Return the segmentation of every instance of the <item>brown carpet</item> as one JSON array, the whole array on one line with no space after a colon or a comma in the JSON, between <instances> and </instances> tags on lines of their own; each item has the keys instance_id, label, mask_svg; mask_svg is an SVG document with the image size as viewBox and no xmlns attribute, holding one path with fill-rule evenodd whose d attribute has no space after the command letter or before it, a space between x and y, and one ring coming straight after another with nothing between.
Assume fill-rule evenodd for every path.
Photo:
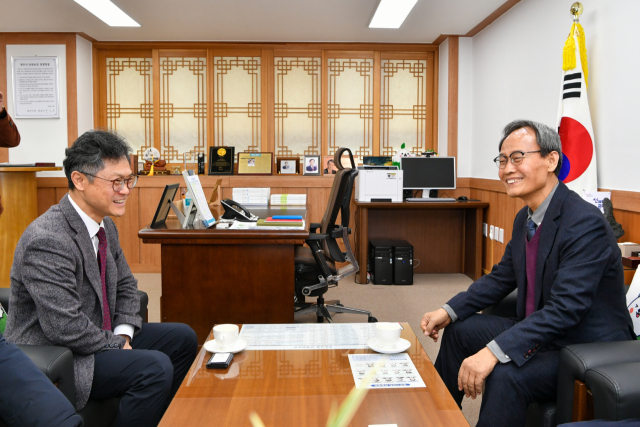
<instances>
[{"instance_id":1,"label":"brown carpet","mask_svg":"<svg viewBox=\"0 0 640 427\"><path fill-rule=\"evenodd\" d=\"M346 306L370 311L380 321L396 321L409 323L431 360L435 361L441 342L435 343L423 335L420 328L420 321L424 313L441 307L446 301L459 292L467 289L472 282L467 276L460 274L423 274L414 276L414 284L410 286L359 285L351 277L344 279L339 286L330 289L325 296L327 300L339 299L342 304ZM157 323L160 319L160 306L161 284L160 274L138 274L134 276L139 280L138 287L149 294L149 321ZM462 412L472 427L476 425L480 406L481 398L475 400L464 399ZM335 322L346 323L367 322L366 315L336 314L333 317ZM316 322L315 314L296 317L296 322Z\"/></svg>"}]
</instances>

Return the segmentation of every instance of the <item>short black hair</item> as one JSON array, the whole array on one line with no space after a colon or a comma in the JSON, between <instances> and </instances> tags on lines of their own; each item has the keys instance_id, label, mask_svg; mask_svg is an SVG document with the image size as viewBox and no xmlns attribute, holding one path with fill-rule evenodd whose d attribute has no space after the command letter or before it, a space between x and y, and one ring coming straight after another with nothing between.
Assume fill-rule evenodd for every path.
<instances>
[{"instance_id":1,"label":"short black hair","mask_svg":"<svg viewBox=\"0 0 640 427\"><path fill-rule=\"evenodd\" d=\"M557 177L560 172L563 158L561 141L558 132L557 132L548 126L534 121L521 119L519 120L515 120L505 126L502 137L499 143L499 150L501 150L504 140L515 131L519 129L528 127L534 130L536 137L536 141L540 147L540 153L542 157L546 157L550 153L554 151L558 152L559 158L557 166L554 172Z\"/></svg>"},{"instance_id":2,"label":"short black hair","mask_svg":"<svg viewBox=\"0 0 640 427\"><path fill-rule=\"evenodd\" d=\"M89 182L93 182L93 176L105 168L105 161L117 162L125 158L129 163L129 155L133 152L131 148L123 138L116 133L102 130L91 130L86 132L77 139L72 146L65 150L66 159L63 162L64 171L68 181L69 189L74 190L75 188L71 176L72 172L77 171L88 174L87 178Z\"/></svg>"}]
</instances>

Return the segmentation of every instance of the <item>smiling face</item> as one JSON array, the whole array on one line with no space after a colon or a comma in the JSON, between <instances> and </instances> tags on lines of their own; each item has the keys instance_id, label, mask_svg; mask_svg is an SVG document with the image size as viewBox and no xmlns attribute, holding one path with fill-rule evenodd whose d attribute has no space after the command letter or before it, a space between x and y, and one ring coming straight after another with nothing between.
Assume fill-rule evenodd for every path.
<instances>
[{"instance_id":1,"label":"smiling face","mask_svg":"<svg viewBox=\"0 0 640 427\"><path fill-rule=\"evenodd\" d=\"M534 211L543 202L558 181L554 171L557 165L559 157L557 152L553 151L544 157L539 153L527 153L519 166L508 161L504 169L499 169L499 176L504 185L509 196L521 198ZM500 151L500 155L509 156L516 151L527 152L540 150L536 137L535 130L525 127L512 132L504 141Z\"/></svg>"},{"instance_id":2,"label":"smiling face","mask_svg":"<svg viewBox=\"0 0 640 427\"><path fill-rule=\"evenodd\" d=\"M131 191L125 184L119 192L114 191L112 183L106 180L113 180L119 178L127 178L132 175L132 171L126 158L123 158L117 162L111 161L105 161L105 167L93 177L93 182L89 182L87 175L77 171L72 172L72 179L76 188L70 192L73 199L83 211L97 223L101 223L105 216L119 217L124 215L125 211L125 202Z\"/></svg>"}]
</instances>

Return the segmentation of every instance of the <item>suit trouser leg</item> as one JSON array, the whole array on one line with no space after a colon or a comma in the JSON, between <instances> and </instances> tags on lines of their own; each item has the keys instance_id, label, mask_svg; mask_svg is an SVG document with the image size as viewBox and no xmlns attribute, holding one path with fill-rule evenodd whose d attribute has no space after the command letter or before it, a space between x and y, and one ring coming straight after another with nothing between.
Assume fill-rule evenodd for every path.
<instances>
[{"instance_id":1,"label":"suit trouser leg","mask_svg":"<svg viewBox=\"0 0 640 427\"><path fill-rule=\"evenodd\" d=\"M505 426L513 427L524 426L526 418L526 410L529 403L535 401L543 401L555 399L559 351L538 352L530 361L519 367L515 363L497 364L493 371L486 380L478 426L490 426L494 427ZM482 349L497 336L515 324L516 320L487 315L476 314L463 321L454 322L444 329L441 347L435 365L436 369L456 402L460 405L465 393L458 390L458 373L463 360L475 354Z\"/></svg>"},{"instance_id":2,"label":"suit trouser leg","mask_svg":"<svg viewBox=\"0 0 640 427\"><path fill-rule=\"evenodd\" d=\"M149 323L144 325L132 342L133 350L108 350L96 354L91 398L102 399L121 397L115 425L119 427L128 426L144 427L157 425L181 383L196 355L197 349L197 338L193 330L186 325L175 323Z\"/></svg>"},{"instance_id":3,"label":"suit trouser leg","mask_svg":"<svg viewBox=\"0 0 640 427\"><path fill-rule=\"evenodd\" d=\"M71 403L67 399L20 349L13 344L7 343L0 333L0 419L10 427L15 426L44 427L56 426L73 427L82 425L82 420L77 414Z\"/></svg>"}]
</instances>

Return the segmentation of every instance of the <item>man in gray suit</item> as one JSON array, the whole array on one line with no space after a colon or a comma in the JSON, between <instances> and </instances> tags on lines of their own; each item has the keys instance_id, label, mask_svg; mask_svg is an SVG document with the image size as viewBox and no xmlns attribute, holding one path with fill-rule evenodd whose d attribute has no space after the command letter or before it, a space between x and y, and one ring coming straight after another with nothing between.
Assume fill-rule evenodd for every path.
<instances>
[{"instance_id":1,"label":"man in gray suit","mask_svg":"<svg viewBox=\"0 0 640 427\"><path fill-rule=\"evenodd\" d=\"M26 229L16 248L11 275L11 315L7 323L6 339L22 344L65 346L73 352L77 400L75 409L82 410L89 398L102 399L121 397L116 426L156 426L194 360L197 350L197 339L193 330L185 324L158 323L142 324L138 312L137 282L130 270L119 243L117 229L110 216L121 217L125 212L125 202L137 180L129 165L130 147L117 135L103 131L90 131L82 135L68 150L63 164L70 190L57 205L53 206Z\"/></svg>"}]
</instances>

